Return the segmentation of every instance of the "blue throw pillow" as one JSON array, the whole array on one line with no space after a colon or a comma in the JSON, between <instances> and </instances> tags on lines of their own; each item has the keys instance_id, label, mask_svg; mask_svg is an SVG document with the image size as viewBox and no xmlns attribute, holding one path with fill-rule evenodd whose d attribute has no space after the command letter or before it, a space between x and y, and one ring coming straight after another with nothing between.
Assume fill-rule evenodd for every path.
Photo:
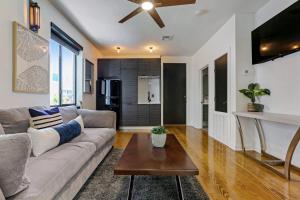
<instances>
[{"instance_id":1,"label":"blue throw pillow","mask_svg":"<svg viewBox=\"0 0 300 200\"><path fill-rule=\"evenodd\" d=\"M81 125L76 121L74 120L72 120L66 124L62 124L54 127L52 128L57 131L60 137L60 140L59 145L61 145L70 141L74 138L80 135L82 131L81 129Z\"/></svg>"}]
</instances>

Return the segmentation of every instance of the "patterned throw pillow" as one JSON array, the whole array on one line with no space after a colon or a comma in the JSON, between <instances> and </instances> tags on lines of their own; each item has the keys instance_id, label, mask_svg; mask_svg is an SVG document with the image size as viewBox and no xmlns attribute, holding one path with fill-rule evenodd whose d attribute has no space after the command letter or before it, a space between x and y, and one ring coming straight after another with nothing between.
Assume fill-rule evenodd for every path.
<instances>
[{"instance_id":1,"label":"patterned throw pillow","mask_svg":"<svg viewBox=\"0 0 300 200\"><path fill-rule=\"evenodd\" d=\"M50 150L58 146L68 142L72 140L74 138L80 135L84 128L84 126L83 121L81 116L78 116L77 118L65 124L61 124L54 127L42 129L38 130L39 129L30 128L28 129L28 133L30 134L32 142L32 151L34 156L37 157Z\"/></svg>"},{"instance_id":2,"label":"patterned throw pillow","mask_svg":"<svg viewBox=\"0 0 300 200\"><path fill-rule=\"evenodd\" d=\"M38 110L30 108L29 111L31 117L30 122L32 128L38 129L42 129L51 127L63 124L63 121L61 113L59 112L59 108L56 107L48 110Z\"/></svg>"}]
</instances>

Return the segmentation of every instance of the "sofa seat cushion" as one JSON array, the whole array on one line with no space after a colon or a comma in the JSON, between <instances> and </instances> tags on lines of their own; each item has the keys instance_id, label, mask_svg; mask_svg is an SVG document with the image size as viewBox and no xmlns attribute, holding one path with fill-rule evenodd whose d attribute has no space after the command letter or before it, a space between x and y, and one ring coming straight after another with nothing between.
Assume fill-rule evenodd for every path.
<instances>
[{"instance_id":1,"label":"sofa seat cushion","mask_svg":"<svg viewBox=\"0 0 300 200\"><path fill-rule=\"evenodd\" d=\"M71 141L74 142L90 142L96 145L97 151L101 149L104 146L110 141L113 140L116 133L116 132L114 129L110 128L85 128L82 134L73 140Z\"/></svg>"},{"instance_id":2,"label":"sofa seat cushion","mask_svg":"<svg viewBox=\"0 0 300 200\"><path fill-rule=\"evenodd\" d=\"M18 199L27 200L49 200L54 198L63 188L71 179L75 175L79 172L79 171L96 152L96 147L94 144L85 142L80 142L78 143L68 143L58 147L44 154L39 157L34 157L30 158L28 164L26 168L26 174L31 181L31 183L28 189L9 199L20 200Z\"/></svg>"}]
</instances>

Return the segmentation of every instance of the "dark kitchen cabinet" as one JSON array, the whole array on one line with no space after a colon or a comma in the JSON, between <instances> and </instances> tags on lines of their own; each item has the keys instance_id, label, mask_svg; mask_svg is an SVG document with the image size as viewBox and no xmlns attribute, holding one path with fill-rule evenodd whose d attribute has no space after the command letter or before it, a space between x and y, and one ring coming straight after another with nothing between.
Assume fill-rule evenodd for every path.
<instances>
[{"instance_id":1,"label":"dark kitchen cabinet","mask_svg":"<svg viewBox=\"0 0 300 200\"><path fill-rule=\"evenodd\" d=\"M153 76L161 76L161 60L159 59L152 59L150 62L150 75Z\"/></svg>"},{"instance_id":2,"label":"dark kitchen cabinet","mask_svg":"<svg viewBox=\"0 0 300 200\"><path fill-rule=\"evenodd\" d=\"M102 78L111 79L120 79L122 84L121 89L121 107L120 122L121 126L159 126L161 123L161 105L148 104L142 105L138 105L138 76L161 76L161 59L98 59L98 79Z\"/></svg>"},{"instance_id":3,"label":"dark kitchen cabinet","mask_svg":"<svg viewBox=\"0 0 300 200\"><path fill-rule=\"evenodd\" d=\"M149 107L149 125L152 126L159 126L161 123L161 105L159 104L150 104Z\"/></svg>"},{"instance_id":4,"label":"dark kitchen cabinet","mask_svg":"<svg viewBox=\"0 0 300 200\"><path fill-rule=\"evenodd\" d=\"M136 126L137 124L137 105L127 104L123 104L122 107L121 122L121 126Z\"/></svg>"},{"instance_id":5,"label":"dark kitchen cabinet","mask_svg":"<svg viewBox=\"0 0 300 200\"><path fill-rule=\"evenodd\" d=\"M98 62L98 78L105 78L120 79L121 71L121 61L117 59L99 59Z\"/></svg>"},{"instance_id":6,"label":"dark kitchen cabinet","mask_svg":"<svg viewBox=\"0 0 300 200\"><path fill-rule=\"evenodd\" d=\"M124 59L122 60L121 61L121 69L122 91L122 114L121 125L124 126L132 126L137 125L137 115L138 107L137 102L138 96L137 98L138 92L138 78L137 80L138 74L138 65L137 60L133 59Z\"/></svg>"},{"instance_id":7,"label":"dark kitchen cabinet","mask_svg":"<svg viewBox=\"0 0 300 200\"><path fill-rule=\"evenodd\" d=\"M138 76L150 76L151 74L151 64L148 59L141 59L143 60L139 60L138 65L139 63L138 70Z\"/></svg>"},{"instance_id":8,"label":"dark kitchen cabinet","mask_svg":"<svg viewBox=\"0 0 300 200\"><path fill-rule=\"evenodd\" d=\"M139 126L149 126L150 122L150 116L149 109L150 111L149 105L138 105L138 121L137 121Z\"/></svg>"}]
</instances>

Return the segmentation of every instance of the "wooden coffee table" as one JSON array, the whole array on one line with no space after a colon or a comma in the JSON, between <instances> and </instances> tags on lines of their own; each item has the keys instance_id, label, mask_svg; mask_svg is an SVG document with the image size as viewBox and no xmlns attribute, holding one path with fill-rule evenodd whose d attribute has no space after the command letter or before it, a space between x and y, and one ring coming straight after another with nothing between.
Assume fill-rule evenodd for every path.
<instances>
[{"instance_id":1,"label":"wooden coffee table","mask_svg":"<svg viewBox=\"0 0 300 200\"><path fill-rule=\"evenodd\" d=\"M174 135L168 134L165 148L155 148L152 146L151 137L149 134L135 134L131 139L117 165L115 168L114 173L116 175L130 175L130 184L128 194L128 199L132 199L132 192L134 180L134 176L138 175L161 176L176 176L176 180L178 192L179 199L184 199L180 178L180 176L192 176L200 174L197 168L191 160Z\"/></svg>"}]
</instances>

